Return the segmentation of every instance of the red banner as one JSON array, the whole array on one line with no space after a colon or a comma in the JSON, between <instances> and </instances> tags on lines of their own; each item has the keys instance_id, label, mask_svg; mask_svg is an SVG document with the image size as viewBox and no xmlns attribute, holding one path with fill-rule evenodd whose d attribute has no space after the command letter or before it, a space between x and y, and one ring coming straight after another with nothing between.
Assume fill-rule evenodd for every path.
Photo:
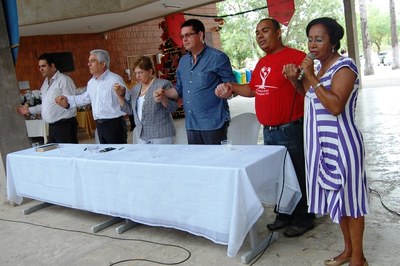
<instances>
[{"instance_id":1,"label":"red banner","mask_svg":"<svg viewBox=\"0 0 400 266\"><path fill-rule=\"evenodd\" d=\"M167 24L167 29L169 37L180 47L183 45L182 41L180 37L181 33L181 26L185 21L184 14L182 13L175 13L177 14L172 14L165 17L165 20Z\"/></svg>"},{"instance_id":2,"label":"red banner","mask_svg":"<svg viewBox=\"0 0 400 266\"><path fill-rule=\"evenodd\" d=\"M267 0L267 4L269 13L269 16L273 18L282 24L286 26L288 25L294 13L295 9L295 7L294 0Z\"/></svg>"}]
</instances>

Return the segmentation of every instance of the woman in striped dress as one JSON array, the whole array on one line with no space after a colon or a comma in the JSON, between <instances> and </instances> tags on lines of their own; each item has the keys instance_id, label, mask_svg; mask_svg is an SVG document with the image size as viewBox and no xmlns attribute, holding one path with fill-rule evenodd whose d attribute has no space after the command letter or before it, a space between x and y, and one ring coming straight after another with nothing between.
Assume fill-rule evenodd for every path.
<instances>
[{"instance_id":1,"label":"woman in striped dress","mask_svg":"<svg viewBox=\"0 0 400 266\"><path fill-rule=\"evenodd\" d=\"M369 201L368 186L365 172L364 147L362 135L355 121L355 110L359 86L359 76L358 69L353 60L339 55L340 41L344 34L343 28L334 19L323 17L311 21L306 28L308 39L308 48L311 54L305 59L300 67L292 65L284 68L283 72L293 82L297 82L299 68L305 74L300 87L304 88L306 93L305 102L305 147L308 202L310 212L322 214L329 213L332 221L340 224L344 240L344 249L342 253L325 261L325 265L340 265L350 262L351 266L362 265L368 265L363 252L364 215L368 213L369 207ZM315 72L313 58L318 59L319 63Z\"/></svg>"}]
</instances>

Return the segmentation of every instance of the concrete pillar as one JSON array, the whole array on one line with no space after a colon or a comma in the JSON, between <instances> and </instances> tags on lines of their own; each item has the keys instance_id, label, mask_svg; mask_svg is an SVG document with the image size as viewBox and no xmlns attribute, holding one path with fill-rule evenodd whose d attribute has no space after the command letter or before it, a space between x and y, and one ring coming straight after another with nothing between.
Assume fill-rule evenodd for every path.
<instances>
[{"instance_id":1,"label":"concrete pillar","mask_svg":"<svg viewBox=\"0 0 400 266\"><path fill-rule=\"evenodd\" d=\"M362 88L362 81L361 68L358 45L357 24L356 19L355 4L355 0L343 0L345 17L347 41L348 49L348 56L354 59L356 63L359 68L359 73L360 85Z\"/></svg>"},{"instance_id":2,"label":"concrete pillar","mask_svg":"<svg viewBox=\"0 0 400 266\"><path fill-rule=\"evenodd\" d=\"M345 17L346 29L347 38L348 52L349 57L353 58L359 66L359 51L358 47L357 30L356 16L355 7L355 0L343 0Z\"/></svg>"},{"instance_id":3,"label":"concrete pillar","mask_svg":"<svg viewBox=\"0 0 400 266\"><path fill-rule=\"evenodd\" d=\"M0 201L4 201L6 198L6 177L5 173L6 163L6 157L8 153L27 148L30 146L24 119L14 112L15 108L20 102L19 95L19 90L12 58L8 35L3 8L2 1L0 1L0 36L2 36L0 39L0 91L1 95L0 100L0 160Z\"/></svg>"}]
</instances>

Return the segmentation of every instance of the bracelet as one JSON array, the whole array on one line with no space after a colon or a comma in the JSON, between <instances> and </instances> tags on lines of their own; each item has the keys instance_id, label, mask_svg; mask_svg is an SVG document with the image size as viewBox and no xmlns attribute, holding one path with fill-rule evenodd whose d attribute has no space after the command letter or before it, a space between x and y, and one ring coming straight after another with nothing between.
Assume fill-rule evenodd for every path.
<instances>
[{"instance_id":1,"label":"bracelet","mask_svg":"<svg viewBox=\"0 0 400 266\"><path fill-rule=\"evenodd\" d=\"M317 83L315 87L314 88L314 92L320 87L324 85L321 83Z\"/></svg>"}]
</instances>

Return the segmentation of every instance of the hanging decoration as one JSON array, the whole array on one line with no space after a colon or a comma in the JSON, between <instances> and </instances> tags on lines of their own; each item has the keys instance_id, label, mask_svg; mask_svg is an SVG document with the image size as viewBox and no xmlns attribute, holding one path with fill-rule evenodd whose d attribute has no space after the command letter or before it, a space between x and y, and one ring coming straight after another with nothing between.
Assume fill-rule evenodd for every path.
<instances>
[{"instance_id":1,"label":"hanging decoration","mask_svg":"<svg viewBox=\"0 0 400 266\"><path fill-rule=\"evenodd\" d=\"M267 0L267 4L268 8L269 16L273 18L282 24L286 26L288 26L289 23L295 11L295 7L294 0Z\"/></svg>"},{"instance_id":2,"label":"hanging decoration","mask_svg":"<svg viewBox=\"0 0 400 266\"><path fill-rule=\"evenodd\" d=\"M159 49L162 53L160 60L160 64L158 64L157 69L160 74L160 78L169 79L174 85L176 82L175 76L179 61L180 57L186 52L181 48L182 44L182 40L180 38L180 24L181 19L177 17L177 13L169 16L174 16L173 20L165 16L165 20L159 23L159 26L163 31L161 38L163 42L159 47ZM177 38L172 38L171 34L176 37L178 31L179 33L179 37L178 39L180 43L176 43ZM180 15L183 17L183 14Z\"/></svg>"},{"instance_id":3,"label":"hanging decoration","mask_svg":"<svg viewBox=\"0 0 400 266\"><path fill-rule=\"evenodd\" d=\"M182 13L167 16L163 21L159 23L159 28L161 28L163 32L161 36L163 43L159 47L159 49L162 53L160 60L160 62L157 66L157 70L161 79L162 78L169 80L174 84L176 84L176 71L179 63L179 59L185 54L185 50L182 47L182 41L180 38L180 30L181 24L185 21ZM172 114L174 118L184 117L184 112L182 106L182 101L178 99L179 106L178 110Z\"/></svg>"}]
</instances>

